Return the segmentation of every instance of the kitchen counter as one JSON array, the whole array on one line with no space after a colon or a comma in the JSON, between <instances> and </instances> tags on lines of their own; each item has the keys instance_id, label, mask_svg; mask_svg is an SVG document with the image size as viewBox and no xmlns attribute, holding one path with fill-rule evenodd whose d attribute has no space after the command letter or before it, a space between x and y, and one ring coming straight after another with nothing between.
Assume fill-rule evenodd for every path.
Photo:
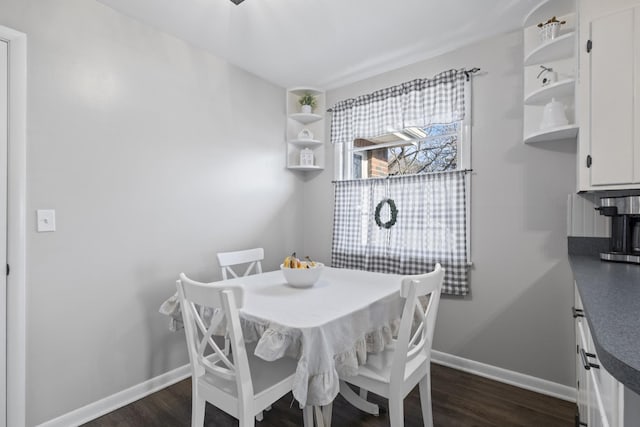
<instances>
[{"instance_id":1,"label":"kitchen counter","mask_svg":"<svg viewBox=\"0 0 640 427\"><path fill-rule=\"evenodd\" d=\"M640 395L640 265L608 262L601 261L597 253L584 254L588 251L572 251L570 246L569 260L600 361L604 368L623 384Z\"/></svg>"}]
</instances>

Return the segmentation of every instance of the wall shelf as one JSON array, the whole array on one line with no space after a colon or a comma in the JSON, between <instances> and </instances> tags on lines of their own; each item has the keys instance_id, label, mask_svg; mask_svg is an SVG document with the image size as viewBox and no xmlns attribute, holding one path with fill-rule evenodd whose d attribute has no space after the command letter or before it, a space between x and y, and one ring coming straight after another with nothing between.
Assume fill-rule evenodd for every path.
<instances>
[{"instance_id":1,"label":"wall shelf","mask_svg":"<svg viewBox=\"0 0 640 427\"><path fill-rule=\"evenodd\" d=\"M323 142L319 140L311 139L294 139L288 141L289 143L297 146L303 148L311 148L323 144Z\"/></svg>"},{"instance_id":2,"label":"wall shelf","mask_svg":"<svg viewBox=\"0 0 640 427\"><path fill-rule=\"evenodd\" d=\"M324 168L317 165L309 166L291 165L293 166L288 166L288 169L292 170L307 171L316 171L323 170Z\"/></svg>"},{"instance_id":3,"label":"wall shelf","mask_svg":"<svg viewBox=\"0 0 640 427\"><path fill-rule=\"evenodd\" d=\"M323 116L319 114L309 113L294 113L289 115L290 118L298 122L303 124L307 124L315 122L323 119L324 117Z\"/></svg>"},{"instance_id":4,"label":"wall shelf","mask_svg":"<svg viewBox=\"0 0 640 427\"><path fill-rule=\"evenodd\" d=\"M575 139L579 129L575 116L575 106L577 77L577 57L576 53L577 31L577 17L574 0L549 0L540 2L530 13L525 20L526 25L523 29L523 75L524 79L523 96L523 142L529 144L549 141ZM553 17L564 22L559 29L559 34L553 39L543 42L540 37L541 31L537 24L548 21ZM553 100L558 101L554 108L564 108L564 118L558 111L546 106ZM569 124L541 129L541 125L549 122ZM558 81L542 86L544 79L553 79ZM554 116L552 121L550 114Z\"/></svg>"},{"instance_id":5,"label":"wall shelf","mask_svg":"<svg viewBox=\"0 0 640 427\"><path fill-rule=\"evenodd\" d=\"M524 142L528 144L547 141L559 140L576 138L578 131L579 127L574 124L562 126L541 130L537 132L532 133L525 137Z\"/></svg>"},{"instance_id":6,"label":"wall shelf","mask_svg":"<svg viewBox=\"0 0 640 427\"><path fill-rule=\"evenodd\" d=\"M523 26L528 27L542 22L546 22L551 16L557 16L571 13L575 7L575 0L545 0L532 9L527 15L523 21Z\"/></svg>"},{"instance_id":7,"label":"wall shelf","mask_svg":"<svg viewBox=\"0 0 640 427\"><path fill-rule=\"evenodd\" d=\"M305 87L289 88L286 93L286 167L291 170L298 171L316 171L324 169L324 151L325 129L324 114L326 110L325 92L317 89ZM299 99L306 94L312 94L316 99L316 105L312 113L304 113L300 111ZM305 148L313 151L313 164L301 166L300 157L302 153L306 155ZM302 138L298 136L307 134L312 138Z\"/></svg>"},{"instance_id":8,"label":"wall shelf","mask_svg":"<svg viewBox=\"0 0 640 427\"><path fill-rule=\"evenodd\" d=\"M539 64L569 57L573 55L575 44L575 31L572 31L542 44L534 49L524 58L524 66Z\"/></svg>"},{"instance_id":9,"label":"wall shelf","mask_svg":"<svg viewBox=\"0 0 640 427\"><path fill-rule=\"evenodd\" d=\"M574 95L575 91L575 79L566 79L561 81L553 83L532 92L524 99L525 105L543 105L549 102L553 98L561 98Z\"/></svg>"}]
</instances>

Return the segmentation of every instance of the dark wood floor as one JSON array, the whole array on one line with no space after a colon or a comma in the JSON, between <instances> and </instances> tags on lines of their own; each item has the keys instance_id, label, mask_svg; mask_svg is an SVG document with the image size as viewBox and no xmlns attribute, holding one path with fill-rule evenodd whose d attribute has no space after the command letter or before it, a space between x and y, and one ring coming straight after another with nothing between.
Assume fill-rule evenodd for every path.
<instances>
[{"instance_id":1,"label":"dark wood floor","mask_svg":"<svg viewBox=\"0 0 640 427\"><path fill-rule=\"evenodd\" d=\"M475 427L494 426L569 427L574 425L575 404L518 388L438 365L432 363L432 394L435 427ZM86 424L87 427L103 427L107 426L132 427L190 426L191 397L190 378ZM333 406L333 427L349 426L376 427L389 425L386 409L379 417L364 414L338 397ZM302 426L302 415L289 394L276 403L270 411L265 413L264 421L256 423L256 427L275 427ZM417 386L405 400L405 427L423 426ZM206 406L205 426L227 427L239 425L236 420L211 405ZM386 401L370 394L370 400L386 408Z\"/></svg>"}]
</instances>

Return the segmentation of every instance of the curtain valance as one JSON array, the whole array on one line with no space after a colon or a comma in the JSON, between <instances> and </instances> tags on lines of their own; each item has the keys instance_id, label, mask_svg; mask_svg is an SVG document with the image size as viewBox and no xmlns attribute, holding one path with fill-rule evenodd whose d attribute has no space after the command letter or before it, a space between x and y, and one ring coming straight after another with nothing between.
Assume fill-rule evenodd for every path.
<instances>
[{"instance_id":1,"label":"curtain valance","mask_svg":"<svg viewBox=\"0 0 640 427\"><path fill-rule=\"evenodd\" d=\"M336 103L332 108L331 135L331 143L345 143L358 138L370 138L410 127L425 127L430 125L456 122L464 118L464 87L468 72L463 69L457 70L453 69L441 73L430 79L417 79Z\"/></svg>"}]
</instances>

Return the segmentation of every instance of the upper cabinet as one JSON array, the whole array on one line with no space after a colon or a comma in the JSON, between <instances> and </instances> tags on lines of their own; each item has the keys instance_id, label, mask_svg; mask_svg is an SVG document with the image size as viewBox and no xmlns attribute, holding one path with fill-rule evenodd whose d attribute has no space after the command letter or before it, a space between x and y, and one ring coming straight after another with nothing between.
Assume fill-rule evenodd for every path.
<instances>
[{"instance_id":1,"label":"upper cabinet","mask_svg":"<svg viewBox=\"0 0 640 427\"><path fill-rule=\"evenodd\" d=\"M589 124L581 129L578 152L578 191L640 188L640 42L640 2L636 0L609 0L605 2L597 0L582 0L580 4L580 45L581 49L580 66L580 80L578 88L580 122Z\"/></svg>"},{"instance_id":2,"label":"upper cabinet","mask_svg":"<svg viewBox=\"0 0 640 427\"><path fill-rule=\"evenodd\" d=\"M286 90L286 112L287 116L286 131L286 167L292 170L311 171L324 169L325 115L326 108L325 101L325 92L317 89L301 87ZM312 100L314 105L304 108L301 101Z\"/></svg>"},{"instance_id":3,"label":"upper cabinet","mask_svg":"<svg viewBox=\"0 0 640 427\"><path fill-rule=\"evenodd\" d=\"M525 144L545 141L574 140L578 132L575 111L576 63L576 15L573 1L549 0L542 3L527 16L524 23L524 116L523 137Z\"/></svg>"}]
</instances>

